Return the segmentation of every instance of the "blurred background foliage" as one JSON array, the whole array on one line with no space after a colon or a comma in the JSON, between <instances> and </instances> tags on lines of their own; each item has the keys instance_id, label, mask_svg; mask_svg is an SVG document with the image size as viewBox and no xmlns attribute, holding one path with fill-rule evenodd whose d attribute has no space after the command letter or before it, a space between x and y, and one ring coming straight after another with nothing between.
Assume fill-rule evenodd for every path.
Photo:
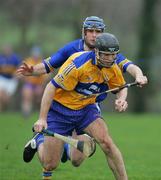
<instances>
[{"instance_id":1,"label":"blurred background foliage","mask_svg":"<svg viewBox=\"0 0 161 180\"><path fill-rule=\"evenodd\" d=\"M1 4L0 9L0 51L2 46L2 45L7 43L13 46L15 51L21 55L24 58L28 56L30 48L35 44L40 46L43 51L44 57L48 57L68 42L81 37L81 29L83 20L88 16L94 15L102 17L107 25L106 31L113 33L118 37L121 47L121 52L135 63L141 67L149 79L149 85L142 89L136 88L129 89L129 102L130 110L133 110L137 112L144 112L148 111L153 112L161 112L161 77L160 73L161 63L161 23L160 19L161 15L161 0L98 0L58 0L11 0L0 0ZM112 110L113 108L108 102L112 100L113 96L111 95L109 99L102 108ZM129 75L125 75L128 82L132 80Z\"/></svg>"}]
</instances>

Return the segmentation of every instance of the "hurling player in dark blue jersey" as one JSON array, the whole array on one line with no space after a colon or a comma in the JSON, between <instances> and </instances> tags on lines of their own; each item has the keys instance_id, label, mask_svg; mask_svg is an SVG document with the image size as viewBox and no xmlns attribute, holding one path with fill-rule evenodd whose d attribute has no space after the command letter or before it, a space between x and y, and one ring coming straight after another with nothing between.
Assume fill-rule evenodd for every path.
<instances>
[{"instance_id":1,"label":"hurling player in dark blue jersey","mask_svg":"<svg viewBox=\"0 0 161 180\"><path fill-rule=\"evenodd\" d=\"M11 101L11 97L13 97L13 96L16 91L18 84L18 80L16 79L14 75L16 71L16 70L20 64L21 63L21 59L20 58L17 54L13 53L12 48L11 46L7 44L8 45L4 45L2 49L3 51L0 55L0 112L4 110L6 110L7 107Z\"/></svg>"},{"instance_id":2,"label":"hurling player in dark blue jersey","mask_svg":"<svg viewBox=\"0 0 161 180\"><path fill-rule=\"evenodd\" d=\"M17 71L17 75L22 75L27 76L38 75L52 72L55 68L59 68L71 55L77 52L93 50L95 46L95 41L97 36L105 31L105 25L103 20L98 17L94 16L90 16L92 17L87 17L83 23L82 34L82 39L79 39L69 43L48 58L44 60L43 61L43 62L35 66L31 67L30 67L26 64L21 65ZM122 71L123 72L129 72L135 79L138 83L142 85L146 84L147 80L146 78L139 67L135 65L129 60L121 54L119 52L116 57L116 62ZM83 155L75 150L74 149L72 153L70 151L69 153L69 148L67 148L68 155L72 155L72 157L70 157L74 166L79 166L82 161L85 158L81 158L79 157ZM30 162L33 157L36 151L37 151L37 147L31 154L24 157L25 162ZM39 143L38 147L43 142L43 138L39 138ZM41 155L41 145L38 149L39 153L40 157ZM84 138L83 134L82 136L79 136L79 138ZM30 146L30 142L26 147ZM75 151L78 153L74 153L74 151Z\"/></svg>"}]
</instances>

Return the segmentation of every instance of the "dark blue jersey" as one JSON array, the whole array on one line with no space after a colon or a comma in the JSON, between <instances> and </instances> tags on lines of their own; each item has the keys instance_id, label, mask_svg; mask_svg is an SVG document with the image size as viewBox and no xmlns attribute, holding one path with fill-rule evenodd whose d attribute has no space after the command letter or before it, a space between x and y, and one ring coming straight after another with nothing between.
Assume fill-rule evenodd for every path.
<instances>
[{"instance_id":1,"label":"dark blue jersey","mask_svg":"<svg viewBox=\"0 0 161 180\"><path fill-rule=\"evenodd\" d=\"M8 78L12 78L17 68L20 64L21 62L20 57L15 54L12 54L8 56L4 55L0 55L0 75L5 77Z\"/></svg>"}]
</instances>

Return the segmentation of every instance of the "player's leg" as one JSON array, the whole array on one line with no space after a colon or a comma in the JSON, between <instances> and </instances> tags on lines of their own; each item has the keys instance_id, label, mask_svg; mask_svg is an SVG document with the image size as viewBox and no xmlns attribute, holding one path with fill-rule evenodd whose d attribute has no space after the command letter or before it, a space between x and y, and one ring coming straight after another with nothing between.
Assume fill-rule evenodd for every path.
<instances>
[{"instance_id":1,"label":"player's leg","mask_svg":"<svg viewBox=\"0 0 161 180\"><path fill-rule=\"evenodd\" d=\"M98 118L90 124L89 123L88 127L83 130L88 133L93 137L95 138L95 139L98 143L102 149L105 154L106 157L108 162L109 166L113 172L114 175L117 180L126 180L128 179L127 176L123 159L121 153L117 147L114 143L110 135L109 134L107 126L103 120L104 119Z\"/></svg>"},{"instance_id":2,"label":"player's leg","mask_svg":"<svg viewBox=\"0 0 161 180\"><path fill-rule=\"evenodd\" d=\"M35 102L36 108L39 108L39 106L41 102L41 98L43 94L44 88L42 85L38 85L36 86L35 87L34 95L35 99Z\"/></svg>"},{"instance_id":3,"label":"player's leg","mask_svg":"<svg viewBox=\"0 0 161 180\"><path fill-rule=\"evenodd\" d=\"M22 103L21 105L22 113L24 117L24 118L28 118L30 116L32 109L32 104L34 92L34 88L32 84L27 83L23 86L22 91Z\"/></svg>"},{"instance_id":4,"label":"player's leg","mask_svg":"<svg viewBox=\"0 0 161 180\"><path fill-rule=\"evenodd\" d=\"M73 117L73 110L66 108L57 102L54 102L54 100L49 111L47 119L48 129L49 130L54 132L60 134L68 136L72 135L72 132L74 128L74 125L71 123L69 123L71 118L71 114ZM43 161L43 167L48 171L50 171L56 168L61 157L64 143L60 140L56 138L50 137L46 137L45 135L45 139L44 143L42 143L41 148L41 153L42 151L41 157L39 153L39 157L42 163ZM49 152L50 156L50 157L44 155L45 154L47 155ZM46 141L47 138L48 141Z\"/></svg>"},{"instance_id":5,"label":"player's leg","mask_svg":"<svg viewBox=\"0 0 161 180\"><path fill-rule=\"evenodd\" d=\"M86 158L85 155L75 148L71 147L69 144L65 144L64 149L63 155L61 160L62 162L66 162L67 160L71 160L72 165L76 167L80 166L81 164L85 159ZM78 132L82 134L82 135L77 135L76 131L73 131L72 136L73 138L78 139L82 141L88 141L90 142L89 145L92 144L93 150L93 151L90 156L90 157L95 153L96 149L96 143L94 139L88 135L87 134L83 134L81 133L83 132ZM96 103L94 106L99 114L101 113L101 111L99 105ZM88 121L89 118L87 114L87 116L86 115ZM85 117L83 121L86 121L86 119ZM91 113L93 113L92 111Z\"/></svg>"},{"instance_id":6,"label":"player's leg","mask_svg":"<svg viewBox=\"0 0 161 180\"><path fill-rule=\"evenodd\" d=\"M62 153L62 151L64 144L61 140L59 140L56 138L45 136L44 135L40 133L36 133L34 137L29 141L24 150L23 157L24 161L26 162L30 162L34 156L36 152L37 152L39 159L39 160L43 167L43 173L42 175L44 180L47 179L51 179L52 173L53 170L56 169L57 166L60 160Z\"/></svg>"},{"instance_id":7,"label":"player's leg","mask_svg":"<svg viewBox=\"0 0 161 180\"><path fill-rule=\"evenodd\" d=\"M86 156L78 150L77 149L72 147L69 145L68 144L70 154L70 158L72 165L76 167L80 166L82 162L86 159ZM73 136L72 137L76 139L78 139L82 141L87 141L91 142L88 144L92 143L94 144L93 147L95 147L93 150L93 153L92 151L91 156L93 155L96 149L95 149L96 147L96 145L94 139L89 136L86 134L79 135L73 134Z\"/></svg>"},{"instance_id":8,"label":"player's leg","mask_svg":"<svg viewBox=\"0 0 161 180\"><path fill-rule=\"evenodd\" d=\"M3 111L7 110L8 105L11 100L12 102L12 97L8 92L6 89L2 89L1 91L0 89L0 112Z\"/></svg>"},{"instance_id":9,"label":"player's leg","mask_svg":"<svg viewBox=\"0 0 161 180\"><path fill-rule=\"evenodd\" d=\"M42 175L44 180L51 179L53 170L55 170L57 167L60 161L61 156L62 152L63 146L64 143L56 138L45 136L44 144L43 142L41 145L41 156L39 156L40 163L42 164L43 168L43 173ZM39 154L39 151L38 152Z\"/></svg>"},{"instance_id":10,"label":"player's leg","mask_svg":"<svg viewBox=\"0 0 161 180\"><path fill-rule=\"evenodd\" d=\"M8 99L5 91L4 90L0 90L0 112L4 111L6 107L6 105L8 101Z\"/></svg>"},{"instance_id":11,"label":"player's leg","mask_svg":"<svg viewBox=\"0 0 161 180\"><path fill-rule=\"evenodd\" d=\"M8 95L9 97L8 91L9 87L7 86L10 86L9 80L6 78L0 75L0 112L4 111L6 108L7 103L8 105L8 98L9 100Z\"/></svg>"}]
</instances>

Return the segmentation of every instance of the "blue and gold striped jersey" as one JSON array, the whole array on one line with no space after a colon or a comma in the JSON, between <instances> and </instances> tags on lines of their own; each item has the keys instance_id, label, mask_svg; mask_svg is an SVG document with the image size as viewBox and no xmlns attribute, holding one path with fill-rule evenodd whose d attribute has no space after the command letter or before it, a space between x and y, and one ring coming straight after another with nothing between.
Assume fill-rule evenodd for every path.
<instances>
[{"instance_id":1,"label":"blue and gold striped jersey","mask_svg":"<svg viewBox=\"0 0 161 180\"><path fill-rule=\"evenodd\" d=\"M44 60L43 61L44 64L47 72L48 73L54 69L54 68L58 68L73 54L77 52L85 51L84 50L84 45L83 47L84 41L85 40L79 39L74 41L73 41L67 44L62 48L55 53L50 57ZM124 56L120 53L117 55L116 62L122 71L122 72L126 72L128 65L133 64L133 62L129 60Z\"/></svg>"},{"instance_id":2,"label":"blue and gold striped jersey","mask_svg":"<svg viewBox=\"0 0 161 180\"><path fill-rule=\"evenodd\" d=\"M92 94L103 92L109 89L117 87L125 84L125 81L122 75L122 73L120 69L116 63L110 68L98 68L97 64L94 51L83 51L85 52L80 52L76 53L69 57L69 58L63 65L60 69L58 73L51 82L52 82L55 87L57 87L54 98L54 100L71 109L77 110L82 108L89 104L94 104L97 100L95 95L88 98L83 98L85 97Z\"/></svg>"}]
</instances>

